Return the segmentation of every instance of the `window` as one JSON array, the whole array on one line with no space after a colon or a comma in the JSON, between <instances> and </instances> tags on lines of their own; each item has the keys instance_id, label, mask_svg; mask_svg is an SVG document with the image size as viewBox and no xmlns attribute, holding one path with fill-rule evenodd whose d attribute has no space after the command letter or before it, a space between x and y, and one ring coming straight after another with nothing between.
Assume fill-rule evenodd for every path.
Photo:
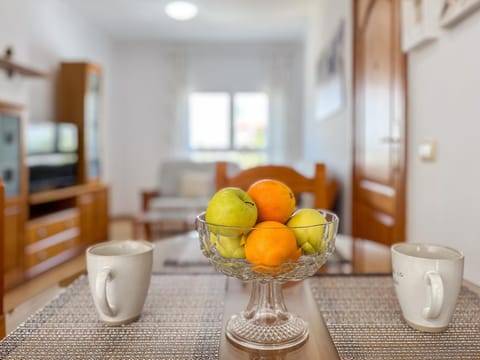
<instances>
[{"instance_id":1,"label":"window","mask_svg":"<svg viewBox=\"0 0 480 360\"><path fill-rule=\"evenodd\" d=\"M267 144L266 137L266 133L268 122L268 102L266 94L260 93L238 93L234 95L233 107L234 105L233 118L234 127L233 136L234 149L265 149Z\"/></svg>"},{"instance_id":2,"label":"window","mask_svg":"<svg viewBox=\"0 0 480 360\"><path fill-rule=\"evenodd\" d=\"M230 148L229 138L230 130L230 98L228 93L194 93L190 96L189 105L189 112L190 116L189 127L189 145L192 150L225 150Z\"/></svg>"},{"instance_id":3,"label":"window","mask_svg":"<svg viewBox=\"0 0 480 360\"><path fill-rule=\"evenodd\" d=\"M269 111L268 97L265 93L257 92L240 92L232 94L225 92L200 92L189 95L189 146L195 158L199 160L227 160L234 161L244 166L252 166L265 162L266 158Z\"/></svg>"}]
</instances>

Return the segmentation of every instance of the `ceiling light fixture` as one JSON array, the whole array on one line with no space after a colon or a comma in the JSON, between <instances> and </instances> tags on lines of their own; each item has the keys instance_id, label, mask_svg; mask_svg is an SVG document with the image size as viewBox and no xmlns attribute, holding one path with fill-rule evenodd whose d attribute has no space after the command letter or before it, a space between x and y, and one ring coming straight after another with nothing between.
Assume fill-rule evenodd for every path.
<instances>
[{"instance_id":1,"label":"ceiling light fixture","mask_svg":"<svg viewBox=\"0 0 480 360\"><path fill-rule=\"evenodd\" d=\"M182 21L189 20L195 17L198 13L198 9L196 5L186 1L175 1L168 3L165 7L165 11L168 16L176 20Z\"/></svg>"}]
</instances>

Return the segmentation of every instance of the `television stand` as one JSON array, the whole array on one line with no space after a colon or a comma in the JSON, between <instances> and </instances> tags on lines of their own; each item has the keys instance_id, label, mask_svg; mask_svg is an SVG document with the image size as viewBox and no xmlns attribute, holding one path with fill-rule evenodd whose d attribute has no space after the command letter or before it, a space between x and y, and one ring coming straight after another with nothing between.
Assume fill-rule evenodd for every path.
<instances>
[{"instance_id":1,"label":"television stand","mask_svg":"<svg viewBox=\"0 0 480 360\"><path fill-rule=\"evenodd\" d=\"M29 279L70 259L82 253L90 245L96 242L108 240L108 186L101 184L86 184L57 189L48 191L30 194L28 198L30 215L26 225L25 258L25 278Z\"/></svg>"},{"instance_id":2,"label":"television stand","mask_svg":"<svg viewBox=\"0 0 480 360\"><path fill-rule=\"evenodd\" d=\"M108 198L109 186L98 183L78 185L30 194L26 198L26 207L28 216L23 227L18 230L17 237L25 239L18 254L22 258L17 261L23 264L21 270L6 272L5 277L5 288L10 289L45 272L83 253L88 246L96 242L108 240Z\"/></svg>"}]
</instances>

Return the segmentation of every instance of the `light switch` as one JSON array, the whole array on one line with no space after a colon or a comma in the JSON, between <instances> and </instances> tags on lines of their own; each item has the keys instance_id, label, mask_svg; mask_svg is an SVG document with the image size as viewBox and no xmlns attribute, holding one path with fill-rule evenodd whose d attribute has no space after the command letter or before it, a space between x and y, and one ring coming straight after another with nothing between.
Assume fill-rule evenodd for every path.
<instances>
[{"instance_id":1,"label":"light switch","mask_svg":"<svg viewBox=\"0 0 480 360\"><path fill-rule=\"evenodd\" d=\"M436 142L433 140L425 140L419 145L418 152L421 160L424 161L434 161L436 156Z\"/></svg>"}]
</instances>

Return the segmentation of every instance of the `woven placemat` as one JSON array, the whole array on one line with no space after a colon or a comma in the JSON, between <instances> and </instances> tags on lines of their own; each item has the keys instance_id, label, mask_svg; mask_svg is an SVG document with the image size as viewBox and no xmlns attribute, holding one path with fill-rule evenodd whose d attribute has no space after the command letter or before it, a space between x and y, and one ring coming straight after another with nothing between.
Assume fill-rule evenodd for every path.
<instances>
[{"instance_id":1,"label":"woven placemat","mask_svg":"<svg viewBox=\"0 0 480 360\"><path fill-rule=\"evenodd\" d=\"M0 343L0 359L183 359L217 359L219 355L226 283L226 277L222 275L190 275L152 275L150 288L141 318L137 322L117 327L109 327L98 321L88 285L88 279L84 276L76 281L48 305L30 318Z\"/></svg>"},{"instance_id":2,"label":"woven placemat","mask_svg":"<svg viewBox=\"0 0 480 360\"><path fill-rule=\"evenodd\" d=\"M218 273L202 252L200 248L200 241L197 233L192 232L167 241L162 239L154 244L160 250L154 253L154 261L153 272L154 274L181 273L191 273L204 274L211 273L213 274ZM163 250L169 255L165 256L164 257Z\"/></svg>"},{"instance_id":3,"label":"woven placemat","mask_svg":"<svg viewBox=\"0 0 480 360\"><path fill-rule=\"evenodd\" d=\"M308 280L316 302L341 359L480 359L480 299L476 294L465 287L462 288L452 321L446 331L441 333L425 333L412 329L404 322L394 290L392 276L321 276L313 277Z\"/></svg>"}]
</instances>

